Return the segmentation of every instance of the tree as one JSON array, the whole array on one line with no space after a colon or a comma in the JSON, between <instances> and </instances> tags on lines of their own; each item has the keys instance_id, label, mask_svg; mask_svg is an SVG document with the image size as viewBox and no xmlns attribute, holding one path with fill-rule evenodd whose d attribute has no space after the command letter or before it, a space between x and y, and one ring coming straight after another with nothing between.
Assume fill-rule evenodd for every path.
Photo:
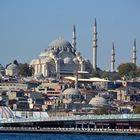
<instances>
[{"instance_id":1,"label":"tree","mask_svg":"<svg viewBox=\"0 0 140 140\"><path fill-rule=\"evenodd\" d=\"M102 74L102 78L107 79L109 79L109 72L104 71Z\"/></svg>"},{"instance_id":2,"label":"tree","mask_svg":"<svg viewBox=\"0 0 140 140\"><path fill-rule=\"evenodd\" d=\"M136 73L139 78L140 76L140 66L138 69L137 67Z\"/></svg>"},{"instance_id":3,"label":"tree","mask_svg":"<svg viewBox=\"0 0 140 140\"><path fill-rule=\"evenodd\" d=\"M13 65L14 64L18 66L19 65L17 60L16 59L13 61Z\"/></svg>"},{"instance_id":4,"label":"tree","mask_svg":"<svg viewBox=\"0 0 140 140\"><path fill-rule=\"evenodd\" d=\"M139 114L140 112L140 105L138 106L134 109L134 114Z\"/></svg>"},{"instance_id":5,"label":"tree","mask_svg":"<svg viewBox=\"0 0 140 140\"><path fill-rule=\"evenodd\" d=\"M94 72L92 76L95 77L99 77L100 79L100 74L98 72Z\"/></svg>"},{"instance_id":6,"label":"tree","mask_svg":"<svg viewBox=\"0 0 140 140\"><path fill-rule=\"evenodd\" d=\"M109 114L108 113L108 108L104 107L99 107L101 108L96 109L94 113L97 115Z\"/></svg>"},{"instance_id":7,"label":"tree","mask_svg":"<svg viewBox=\"0 0 140 140\"><path fill-rule=\"evenodd\" d=\"M120 64L117 69L118 69L118 72L121 77L125 77L124 76L127 78L132 79L130 78L135 78L137 75L137 66L135 64L131 63L122 63L124 64Z\"/></svg>"},{"instance_id":8,"label":"tree","mask_svg":"<svg viewBox=\"0 0 140 140\"><path fill-rule=\"evenodd\" d=\"M26 63L22 64L20 63L18 67L19 69L19 75L22 76L27 77L28 76L32 76L34 72L34 69L33 68L29 66L30 65Z\"/></svg>"},{"instance_id":9,"label":"tree","mask_svg":"<svg viewBox=\"0 0 140 140\"><path fill-rule=\"evenodd\" d=\"M118 73L114 73L116 74L112 75L112 79L113 81L118 80L122 79L121 78L119 74Z\"/></svg>"}]
</instances>

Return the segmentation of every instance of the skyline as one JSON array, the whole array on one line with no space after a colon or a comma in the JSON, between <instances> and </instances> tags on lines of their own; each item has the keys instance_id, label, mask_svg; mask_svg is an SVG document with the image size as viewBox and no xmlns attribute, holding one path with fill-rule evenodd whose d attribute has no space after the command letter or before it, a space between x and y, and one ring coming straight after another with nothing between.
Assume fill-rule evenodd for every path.
<instances>
[{"instance_id":1,"label":"skyline","mask_svg":"<svg viewBox=\"0 0 140 140\"><path fill-rule=\"evenodd\" d=\"M79 1L73 1L75 0L67 1L63 0L59 1L47 1L29 0L21 1L15 0L11 1L8 0L4 1L0 1L0 20L1 18L0 27L0 64L5 65L11 62L15 59L22 63L26 62L30 63L32 59L37 58L42 51L47 48L49 44L54 40L60 36L67 40L72 44L72 36L73 26L75 23L76 31L76 44L77 51L81 53L82 56L88 59L92 62L92 46L93 30L94 20L96 17L97 25L98 39L97 46L97 66L104 70L110 70L111 64L111 59L112 43L114 42L115 51L116 55L116 69L119 64L128 62L132 62L132 51L135 37L136 38L137 56L137 66L140 66L140 59L139 55L140 47L139 48L140 40L140 32L139 27L140 23L139 12L140 12L139 5L140 4L139 0L123 0L125 1L117 0L118 1L112 0L105 1L99 0L88 0L88 2L83 0Z\"/></svg>"}]
</instances>

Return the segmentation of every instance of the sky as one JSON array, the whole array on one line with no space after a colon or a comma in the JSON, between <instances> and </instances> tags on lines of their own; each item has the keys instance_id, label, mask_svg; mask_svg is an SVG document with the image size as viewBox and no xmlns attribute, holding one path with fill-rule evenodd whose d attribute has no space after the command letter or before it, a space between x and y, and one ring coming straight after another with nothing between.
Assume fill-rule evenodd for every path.
<instances>
[{"instance_id":1,"label":"sky","mask_svg":"<svg viewBox=\"0 0 140 140\"><path fill-rule=\"evenodd\" d=\"M0 0L0 64L5 65L11 62L16 59L19 63L30 63L32 59L37 58L42 51L48 47L49 43L61 36L62 37L72 43L72 39L73 23L76 27L77 47L77 51L80 52L83 57L90 60L92 63L92 44L93 30L94 20L96 17L97 25L98 36L97 61L97 66L104 70L110 70L111 56L112 43L114 42L115 49L116 55L115 57L116 61L115 66L116 68L122 63L132 62L132 49L135 37L136 38L137 50L137 66L140 66L140 4L140 0Z\"/></svg>"}]
</instances>

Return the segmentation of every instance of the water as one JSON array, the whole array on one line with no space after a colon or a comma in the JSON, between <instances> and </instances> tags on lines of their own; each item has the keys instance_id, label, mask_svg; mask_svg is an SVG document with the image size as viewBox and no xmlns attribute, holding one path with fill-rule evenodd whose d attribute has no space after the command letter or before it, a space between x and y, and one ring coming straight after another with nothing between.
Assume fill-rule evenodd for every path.
<instances>
[{"instance_id":1,"label":"water","mask_svg":"<svg viewBox=\"0 0 140 140\"><path fill-rule=\"evenodd\" d=\"M140 136L134 136L118 135L94 135L78 134L40 134L24 133L0 133L0 140L140 140Z\"/></svg>"}]
</instances>

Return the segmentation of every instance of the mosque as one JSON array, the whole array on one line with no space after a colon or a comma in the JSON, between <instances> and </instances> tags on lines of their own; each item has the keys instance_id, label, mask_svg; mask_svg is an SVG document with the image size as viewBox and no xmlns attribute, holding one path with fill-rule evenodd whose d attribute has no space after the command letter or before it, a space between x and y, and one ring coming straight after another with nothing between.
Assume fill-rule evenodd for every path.
<instances>
[{"instance_id":1,"label":"mosque","mask_svg":"<svg viewBox=\"0 0 140 140\"><path fill-rule=\"evenodd\" d=\"M59 78L62 76L67 76L75 74L76 71L86 72L91 73L98 70L97 63L97 33L97 25L96 20L95 18L93 29L92 48L93 59L91 64L89 60L87 60L79 54L81 53L79 52L77 52L76 45L76 32L75 25L73 26L72 39L72 46L70 42L61 37L57 38L57 39L52 41L48 46L48 48L41 52L41 53L37 59L33 59L30 64L34 69L34 77L43 75L45 77L55 77ZM112 47L111 62L111 72L115 72L115 51L114 42ZM133 52L132 63L136 64L136 40L134 40Z\"/></svg>"},{"instance_id":2,"label":"mosque","mask_svg":"<svg viewBox=\"0 0 140 140\"><path fill-rule=\"evenodd\" d=\"M73 26L72 41L72 46L70 42L61 37L60 37L55 40L54 40L49 44L47 49L42 52L41 53L37 59L33 59L30 64L34 69L34 76L37 76L42 75L46 77L55 77L59 78L60 76L64 76L73 75L76 71L80 71L85 72L92 73L93 69L92 65L89 60L87 60L83 57L81 56L80 52L77 52L76 45L76 32L75 25ZM97 40L96 38L97 34L95 31L95 35L94 44L97 45ZM96 68L96 63L95 61L95 67L93 68ZM94 57L94 58L96 62L96 57ZM96 50L96 45L95 48Z\"/></svg>"}]
</instances>

